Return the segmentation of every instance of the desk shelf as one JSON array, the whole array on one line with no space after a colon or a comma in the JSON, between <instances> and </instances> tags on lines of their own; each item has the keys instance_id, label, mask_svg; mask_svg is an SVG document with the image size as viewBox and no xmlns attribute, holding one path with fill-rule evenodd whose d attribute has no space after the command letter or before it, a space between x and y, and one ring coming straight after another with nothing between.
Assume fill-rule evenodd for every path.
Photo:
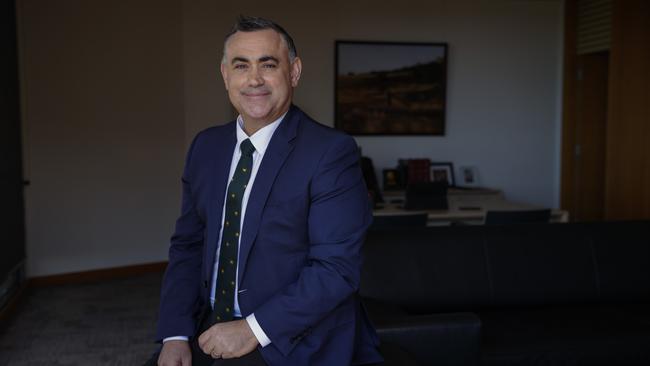
<instances>
[{"instance_id":1,"label":"desk shelf","mask_svg":"<svg viewBox=\"0 0 650 366\"><path fill-rule=\"evenodd\" d=\"M428 213L428 225L433 226L461 222L467 224L483 224L486 211L513 210L532 210L542 208L534 205L507 201L500 190L488 189L464 189L450 188L447 197L449 210L407 210L403 209L404 191L384 191L384 199L386 203L372 212L376 216L384 216ZM554 209L551 213L551 222L568 222L569 215L567 211Z\"/></svg>"}]
</instances>

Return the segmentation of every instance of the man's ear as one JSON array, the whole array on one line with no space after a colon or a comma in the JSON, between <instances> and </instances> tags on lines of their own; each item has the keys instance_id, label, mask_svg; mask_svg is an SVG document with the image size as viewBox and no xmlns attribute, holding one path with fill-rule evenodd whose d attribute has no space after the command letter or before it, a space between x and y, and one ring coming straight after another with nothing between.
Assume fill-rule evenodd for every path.
<instances>
[{"instance_id":1,"label":"man's ear","mask_svg":"<svg viewBox=\"0 0 650 366\"><path fill-rule=\"evenodd\" d=\"M228 90L228 84L227 79L228 81L227 75L228 77L228 71L226 67L222 62L220 65L220 70L225 87L226 90Z\"/></svg>"},{"instance_id":2,"label":"man's ear","mask_svg":"<svg viewBox=\"0 0 650 366\"><path fill-rule=\"evenodd\" d=\"M300 58L296 57L292 63L290 72L291 82L292 87L297 87L301 75L302 67L302 63Z\"/></svg>"}]
</instances>

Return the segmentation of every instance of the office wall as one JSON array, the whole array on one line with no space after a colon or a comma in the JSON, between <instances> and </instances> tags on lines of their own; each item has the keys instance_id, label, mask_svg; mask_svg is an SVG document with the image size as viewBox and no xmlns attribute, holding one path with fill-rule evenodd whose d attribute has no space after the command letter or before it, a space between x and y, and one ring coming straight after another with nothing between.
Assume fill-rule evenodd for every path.
<instances>
[{"instance_id":1,"label":"office wall","mask_svg":"<svg viewBox=\"0 0 650 366\"><path fill-rule=\"evenodd\" d=\"M393 41L444 42L449 43L447 133L442 137L423 136L409 137L357 137L364 154L371 157L379 175L382 169L395 166L398 158L426 157L438 161L452 161L456 167L471 165L477 167L481 185L503 189L506 197L513 200L552 207L559 205L559 175L562 12L561 1L466 0L456 1L430 1L408 0L395 2L359 1L353 2L337 0L298 6L289 1L267 2L255 0L243 3L218 4L205 1L185 12L185 64L187 69L185 96L188 138L197 131L232 114L231 108L223 103L225 96L215 63L220 58L222 37L239 13L269 17L281 23L294 37L304 65L303 75L296 97L296 103L321 122L333 126L334 44L335 39Z\"/></svg>"},{"instance_id":2,"label":"office wall","mask_svg":"<svg viewBox=\"0 0 650 366\"><path fill-rule=\"evenodd\" d=\"M179 201L179 179L184 153L184 132L180 3L170 0L141 0L130 2L67 0L62 1L18 0L25 162L25 175L32 183L26 190L27 264L29 276L79 271L164 260Z\"/></svg>"},{"instance_id":3,"label":"office wall","mask_svg":"<svg viewBox=\"0 0 650 366\"><path fill-rule=\"evenodd\" d=\"M334 39L440 42L450 43L446 137L358 137L365 155L372 157L378 170L395 165L397 157L423 157L477 167L483 185L502 188L509 199L549 206L557 206L559 174L559 118L561 46L561 1L493 0L405 0L397 2L341 1L298 3L282 0L271 3L255 0L243 3L196 0L135 0L125 5L120 2L68 0L61 1L22 0L19 5L26 175L33 183L26 193L28 265L29 275L34 276L157 261L165 259L168 240L179 205L179 178L185 149L196 131L233 117L218 70L223 37L238 14L260 15L277 20L293 34L305 67L295 102L322 123L333 125Z\"/></svg>"}]
</instances>

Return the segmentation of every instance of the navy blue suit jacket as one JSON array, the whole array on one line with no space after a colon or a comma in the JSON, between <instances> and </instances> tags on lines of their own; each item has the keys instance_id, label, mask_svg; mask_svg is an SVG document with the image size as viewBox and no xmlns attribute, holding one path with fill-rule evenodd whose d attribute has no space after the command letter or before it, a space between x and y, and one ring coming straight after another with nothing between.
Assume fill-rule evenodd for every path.
<instances>
[{"instance_id":1,"label":"navy blue suit jacket","mask_svg":"<svg viewBox=\"0 0 650 366\"><path fill-rule=\"evenodd\" d=\"M293 105L272 137L252 187L243 223L239 259L239 304L243 317L253 313L272 343L260 350L268 365L347 365L382 361L377 349L378 339L359 302L357 292L359 284L361 260L360 249L372 217L367 193L360 168L358 147L351 137L314 121ZM198 316L209 302L210 283L222 220L222 210L232 156L236 143L236 126L234 121L225 125L207 129L197 135L189 150L182 179L183 190L182 211L177 221L169 252L169 263L162 286L158 339L179 335L195 335Z\"/></svg>"}]
</instances>

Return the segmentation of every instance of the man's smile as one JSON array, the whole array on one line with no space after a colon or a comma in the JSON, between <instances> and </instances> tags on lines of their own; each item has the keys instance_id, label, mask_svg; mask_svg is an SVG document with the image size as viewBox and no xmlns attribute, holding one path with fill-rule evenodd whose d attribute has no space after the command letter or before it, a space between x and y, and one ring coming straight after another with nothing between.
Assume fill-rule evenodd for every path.
<instances>
[{"instance_id":1,"label":"man's smile","mask_svg":"<svg viewBox=\"0 0 650 366\"><path fill-rule=\"evenodd\" d=\"M248 92L244 91L243 93L242 91L242 95L249 98L258 98L267 96L271 94L271 92L269 91L260 91Z\"/></svg>"}]
</instances>

